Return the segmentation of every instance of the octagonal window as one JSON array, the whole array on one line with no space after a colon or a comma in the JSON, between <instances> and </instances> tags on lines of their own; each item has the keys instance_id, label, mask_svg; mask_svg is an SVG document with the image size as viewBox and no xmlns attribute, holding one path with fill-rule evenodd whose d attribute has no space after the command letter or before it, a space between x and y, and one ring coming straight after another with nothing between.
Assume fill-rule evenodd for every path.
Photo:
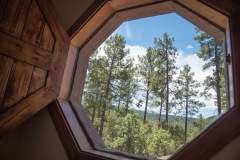
<instances>
[{"instance_id":1,"label":"octagonal window","mask_svg":"<svg viewBox=\"0 0 240 160\"><path fill-rule=\"evenodd\" d=\"M174 13L164 15L129 21L125 22L111 34L99 48L91 55L88 67L87 74L82 103L100 136L101 136L106 146L110 149L123 151L155 158L171 155L184 145L190 141L220 115L229 108L228 80L224 49L224 34L213 37L204 31L195 26Z\"/></svg>"}]
</instances>

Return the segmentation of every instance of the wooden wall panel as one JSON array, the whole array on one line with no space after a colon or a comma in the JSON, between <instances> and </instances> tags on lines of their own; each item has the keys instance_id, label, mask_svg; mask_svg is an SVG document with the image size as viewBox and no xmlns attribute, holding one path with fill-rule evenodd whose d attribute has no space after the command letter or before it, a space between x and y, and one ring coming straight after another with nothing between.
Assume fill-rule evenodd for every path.
<instances>
[{"instance_id":1,"label":"wooden wall panel","mask_svg":"<svg viewBox=\"0 0 240 160\"><path fill-rule=\"evenodd\" d=\"M18 39L11 36L9 36L6 34L0 33L0 43L1 41L0 53L1 53L12 58L19 60L26 63L40 67L48 70L51 64L52 57L52 53L46 51L40 48L30 44L22 41Z\"/></svg>"},{"instance_id":2,"label":"wooden wall panel","mask_svg":"<svg viewBox=\"0 0 240 160\"><path fill-rule=\"evenodd\" d=\"M69 38L66 32L62 27L51 1L47 0L0 0L0 136L23 122L36 113L52 101L58 96L68 51L69 43Z\"/></svg>"},{"instance_id":3,"label":"wooden wall panel","mask_svg":"<svg viewBox=\"0 0 240 160\"><path fill-rule=\"evenodd\" d=\"M21 39L34 45L38 46L40 42L43 32L46 21L43 15L42 14L40 9L36 1L32 1L32 3L30 7L28 16L27 17L26 23L25 23Z\"/></svg>"},{"instance_id":4,"label":"wooden wall panel","mask_svg":"<svg viewBox=\"0 0 240 160\"><path fill-rule=\"evenodd\" d=\"M30 84L28 91L28 95L29 95L36 91L44 86L46 81L47 75L47 71L43 69L36 67L34 67L32 76Z\"/></svg>"},{"instance_id":5,"label":"wooden wall panel","mask_svg":"<svg viewBox=\"0 0 240 160\"><path fill-rule=\"evenodd\" d=\"M7 87L5 93L1 109L1 113L2 112L9 108L27 96L28 89L32 73L33 67L30 65L19 61L15 61L13 65L12 71L11 71Z\"/></svg>"},{"instance_id":6,"label":"wooden wall panel","mask_svg":"<svg viewBox=\"0 0 240 160\"><path fill-rule=\"evenodd\" d=\"M0 77L0 106L1 106L4 94L8 80L10 72L12 67L13 61L14 60L5 56L2 56L0 53L0 74L1 72Z\"/></svg>"},{"instance_id":7,"label":"wooden wall panel","mask_svg":"<svg viewBox=\"0 0 240 160\"><path fill-rule=\"evenodd\" d=\"M55 42L55 38L51 30L50 29L48 24L46 24L44 28L43 34L40 42L40 46L41 48L46 50L50 52L52 52L54 47Z\"/></svg>"},{"instance_id":8,"label":"wooden wall panel","mask_svg":"<svg viewBox=\"0 0 240 160\"><path fill-rule=\"evenodd\" d=\"M5 7L7 0L1 0L0 3L0 20L1 20L3 12L4 12Z\"/></svg>"},{"instance_id":9,"label":"wooden wall panel","mask_svg":"<svg viewBox=\"0 0 240 160\"><path fill-rule=\"evenodd\" d=\"M28 9L30 5L31 0L9 0L6 5L6 6L2 19L0 26L0 30L5 33L9 34L15 37L20 38L24 24L26 17L28 13Z\"/></svg>"}]
</instances>

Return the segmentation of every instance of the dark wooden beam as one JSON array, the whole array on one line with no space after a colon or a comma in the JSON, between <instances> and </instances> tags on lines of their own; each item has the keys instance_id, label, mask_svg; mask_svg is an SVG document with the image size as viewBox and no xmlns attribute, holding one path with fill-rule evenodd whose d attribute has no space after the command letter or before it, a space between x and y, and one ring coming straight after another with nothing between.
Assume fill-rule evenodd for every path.
<instances>
[{"instance_id":1,"label":"dark wooden beam","mask_svg":"<svg viewBox=\"0 0 240 160\"><path fill-rule=\"evenodd\" d=\"M0 53L4 55L8 56L12 58L17 59L23 62L29 63L29 64L37 66L44 69L49 70L52 59L52 53L46 51L40 48L25 42L18 39L10 36L6 34L0 32L0 43L1 41Z\"/></svg>"},{"instance_id":2,"label":"dark wooden beam","mask_svg":"<svg viewBox=\"0 0 240 160\"><path fill-rule=\"evenodd\" d=\"M70 38L72 38L75 34L77 32L81 29L84 24L86 24L89 19L97 12L100 7L104 5L107 1L108 0L95 0L90 6L77 20L69 29L67 32Z\"/></svg>"},{"instance_id":3,"label":"dark wooden beam","mask_svg":"<svg viewBox=\"0 0 240 160\"><path fill-rule=\"evenodd\" d=\"M20 102L1 114L0 117L0 137L4 135L6 133L10 131L16 127L21 124L29 118L35 114L47 105L47 104L55 99L56 99L57 95L46 87L44 87L25 99L25 100Z\"/></svg>"}]
</instances>

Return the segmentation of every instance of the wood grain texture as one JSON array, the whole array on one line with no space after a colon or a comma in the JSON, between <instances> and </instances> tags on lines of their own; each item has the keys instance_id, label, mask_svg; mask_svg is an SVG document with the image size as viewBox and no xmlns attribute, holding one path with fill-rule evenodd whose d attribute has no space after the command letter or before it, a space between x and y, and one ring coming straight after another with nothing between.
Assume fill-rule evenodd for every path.
<instances>
[{"instance_id":1,"label":"wood grain texture","mask_svg":"<svg viewBox=\"0 0 240 160\"><path fill-rule=\"evenodd\" d=\"M227 22L228 24L228 20L227 16L224 15L217 11L212 9L206 5L205 5L200 2L196 0L191 1L187 0L175 0L178 2L183 5L192 10L196 13L210 20L217 25L222 28L226 28ZM217 2L216 0L215 2Z\"/></svg>"},{"instance_id":2,"label":"wood grain texture","mask_svg":"<svg viewBox=\"0 0 240 160\"><path fill-rule=\"evenodd\" d=\"M51 29L56 39L64 41L69 41L69 38L63 26L62 25L60 20L58 16L54 6L53 7L52 1L46 0L36 0L38 4L41 9L42 12L45 16L45 20L46 18L47 23Z\"/></svg>"},{"instance_id":3,"label":"wood grain texture","mask_svg":"<svg viewBox=\"0 0 240 160\"><path fill-rule=\"evenodd\" d=\"M232 45L232 57L233 73L233 77L235 84L232 84L234 88L234 94L235 106L236 104L239 108L240 106L240 83L239 85L240 79L240 55L239 57L240 50L239 46L240 42L240 7L238 11L231 16L230 21L231 37L231 43L236 45Z\"/></svg>"},{"instance_id":4,"label":"wood grain texture","mask_svg":"<svg viewBox=\"0 0 240 160\"><path fill-rule=\"evenodd\" d=\"M47 76L47 71L43 69L36 67L34 67L30 83L28 91L28 95L29 95L36 91L44 86L45 86L45 84Z\"/></svg>"},{"instance_id":5,"label":"wood grain texture","mask_svg":"<svg viewBox=\"0 0 240 160\"><path fill-rule=\"evenodd\" d=\"M0 137L12 130L16 127L21 124L29 118L38 112L47 105L55 99L57 98L57 95L49 89L45 87L44 87L25 99L25 100L15 105L11 108L5 112L0 115Z\"/></svg>"},{"instance_id":6,"label":"wood grain texture","mask_svg":"<svg viewBox=\"0 0 240 160\"><path fill-rule=\"evenodd\" d=\"M76 116L73 111L71 106L68 101L66 101L62 99L58 98L57 101L59 105L60 108L65 116L65 118L69 126L72 130L72 133L75 138L76 142L82 151L83 150L91 150L93 149L89 143L89 142Z\"/></svg>"},{"instance_id":7,"label":"wood grain texture","mask_svg":"<svg viewBox=\"0 0 240 160\"><path fill-rule=\"evenodd\" d=\"M130 0L132 1L126 0L111 0L113 1L109 1L109 3L114 10L117 11L126 9L131 8L138 6L143 6L147 4L155 3L157 1L155 0L140 0L142 1L136 0ZM165 0L161 0L160 2L163 1L167 1Z\"/></svg>"},{"instance_id":8,"label":"wood grain texture","mask_svg":"<svg viewBox=\"0 0 240 160\"><path fill-rule=\"evenodd\" d=\"M69 45L71 45L67 41L65 42L57 40L55 44L55 45L52 62L50 68L47 81L46 86L50 88L58 95L59 95L61 87L64 71L66 63L68 53Z\"/></svg>"},{"instance_id":9,"label":"wood grain texture","mask_svg":"<svg viewBox=\"0 0 240 160\"><path fill-rule=\"evenodd\" d=\"M11 35L15 37L20 38L23 28L28 12L31 0L9 0L7 4L1 21L0 26L0 31Z\"/></svg>"},{"instance_id":10,"label":"wood grain texture","mask_svg":"<svg viewBox=\"0 0 240 160\"><path fill-rule=\"evenodd\" d=\"M63 79L61 87L61 92L60 90L59 98L64 99L68 99L71 92L71 87L73 78L73 74L74 72L77 59L78 52L78 48L70 44L67 60L64 72Z\"/></svg>"},{"instance_id":11,"label":"wood grain texture","mask_svg":"<svg viewBox=\"0 0 240 160\"><path fill-rule=\"evenodd\" d=\"M43 16L41 11L38 5L35 0L33 0L29 10L29 13L26 20L22 34L21 39L34 45L39 46L40 40L41 40L44 28L44 27L46 23L44 16Z\"/></svg>"},{"instance_id":12,"label":"wood grain texture","mask_svg":"<svg viewBox=\"0 0 240 160\"><path fill-rule=\"evenodd\" d=\"M230 15L234 13L235 12L239 11L240 6L240 2L239 0L233 1L235 0L220 0L216 1L202 0L198 0L205 4L207 4L207 5L217 9L219 11L227 15Z\"/></svg>"},{"instance_id":13,"label":"wood grain texture","mask_svg":"<svg viewBox=\"0 0 240 160\"><path fill-rule=\"evenodd\" d=\"M0 106L1 106L3 98L7 84L9 77L13 62L13 59L9 58L5 56L2 56L0 53Z\"/></svg>"},{"instance_id":14,"label":"wood grain texture","mask_svg":"<svg viewBox=\"0 0 240 160\"><path fill-rule=\"evenodd\" d=\"M82 127L82 128L86 134L87 137L89 142L94 149L106 149L106 147L104 143L98 133L89 117L87 113L81 104L70 101L70 103L72 107L75 114L78 115L77 118Z\"/></svg>"},{"instance_id":15,"label":"wood grain texture","mask_svg":"<svg viewBox=\"0 0 240 160\"><path fill-rule=\"evenodd\" d=\"M8 0L1 0L0 3L0 9L1 7L0 12L0 21L2 18L3 12L4 12L7 1Z\"/></svg>"},{"instance_id":16,"label":"wood grain texture","mask_svg":"<svg viewBox=\"0 0 240 160\"><path fill-rule=\"evenodd\" d=\"M40 48L27 43L17 39L17 38L12 37L2 33L0 33L0 53L4 54L5 55L21 61L24 62L31 64L45 69L48 70L50 66L52 58L52 53L50 53Z\"/></svg>"},{"instance_id":17,"label":"wood grain texture","mask_svg":"<svg viewBox=\"0 0 240 160\"><path fill-rule=\"evenodd\" d=\"M55 38L51 30L52 29L50 29L48 24L45 24L45 25L42 37L40 43L40 48L44 49L50 52L53 52L53 50L55 42Z\"/></svg>"},{"instance_id":18,"label":"wood grain texture","mask_svg":"<svg viewBox=\"0 0 240 160\"><path fill-rule=\"evenodd\" d=\"M107 2L88 22L82 28L82 29L77 32L75 36L71 39L71 43L77 47L79 47L83 46L85 42L89 40L94 33L103 25L107 22L107 21L115 12Z\"/></svg>"},{"instance_id":19,"label":"wood grain texture","mask_svg":"<svg viewBox=\"0 0 240 160\"><path fill-rule=\"evenodd\" d=\"M77 32L82 28L84 24L86 24L87 21L95 14L97 10L103 6L107 1L108 0L95 0L91 5L77 20L68 30L67 32L68 32L69 37L71 37L72 38L75 34Z\"/></svg>"},{"instance_id":20,"label":"wood grain texture","mask_svg":"<svg viewBox=\"0 0 240 160\"><path fill-rule=\"evenodd\" d=\"M149 5L144 6L140 6L136 8L127 10L121 11L118 12L119 17L122 18L122 21L127 21L142 18L153 16L164 14L171 13L173 12L172 2L171 1L168 1L164 2L160 2Z\"/></svg>"},{"instance_id":21,"label":"wood grain texture","mask_svg":"<svg viewBox=\"0 0 240 160\"><path fill-rule=\"evenodd\" d=\"M10 30L16 14L17 7L19 3L19 0L18 2L14 0L8 0L3 14L2 17L0 25L0 31L7 33L9 33Z\"/></svg>"},{"instance_id":22,"label":"wood grain texture","mask_svg":"<svg viewBox=\"0 0 240 160\"><path fill-rule=\"evenodd\" d=\"M4 97L1 109L1 113L2 112L6 110L21 100L27 96L27 93L31 77L33 68L34 67L28 64L24 63L23 63L19 61L15 61L12 68L7 86Z\"/></svg>"},{"instance_id":23,"label":"wood grain texture","mask_svg":"<svg viewBox=\"0 0 240 160\"><path fill-rule=\"evenodd\" d=\"M48 105L48 109L53 120L55 126L62 142L65 150L69 159L72 160L76 159L77 153L81 150L76 142L74 137L65 118L65 116L60 107L57 101L56 100L54 101Z\"/></svg>"}]
</instances>

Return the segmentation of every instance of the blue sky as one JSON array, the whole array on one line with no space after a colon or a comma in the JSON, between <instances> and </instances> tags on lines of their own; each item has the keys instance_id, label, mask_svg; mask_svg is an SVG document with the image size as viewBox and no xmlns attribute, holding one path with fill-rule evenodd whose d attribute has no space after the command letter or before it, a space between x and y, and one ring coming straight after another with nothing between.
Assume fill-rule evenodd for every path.
<instances>
[{"instance_id":1,"label":"blue sky","mask_svg":"<svg viewBox=\"0 0 240 160\"><path fill-rule=\"evenodd\" d=\"M174 45L180 50L182 50L187 53L191 53L196 52L199 50L199 46L197 42L193 40L195 33L194 25L190 23L186 20L174 13L170 13L172 14L160 15L162 16L157 16L124 22L115 32L124 36L126 39L128 45L137 45L145 47L145 48L154 46L153 41L153 37L162 37L165 32L169 34L170 38L174 36L175 40ZM191 44L193 48L190 47Z\"/></svg>"},{"instance_id":2,"label":"blue sky","mask_svg":"<svg viewBox=\"0 0 240 160\"><path fill-rule=\"evenodd\" d=\"M179 54L176 60L175 65L180 68L187 64L191 66L191 71L195 72L195 77L193 77L202 83L205 77L212 74L212 69L207 70L204 72L202 72L202 67L205 62L197 57L197 53L199 50L199 44L192 38L196 35L194 25L189 22L181 17L174 13L162 15L125 22L115 30L115 31L112 35L116 34L120 34L124 36L126 40L126 48L130 50L130 56L134 58L136 64L138 60L137 56L145 54L148 47L154 47L154 42L153 37L162 38L165 31L170 37L174 37L175 41L174 40L174 45L177 49ZM206 100L202 97L198 99L206 104L206 107L200 109L200 113L207 117L211 116L215 113L216 107L213 100L212 101ZM203 91L203 87L199 89ZM104 42L101 47L101 49L104 45ZM212 94L216 94L212 91L211 92ZM103 53L103 50L99 51ZM142 105L142 109L144 108ZM148 110L151 111L151 109Z\"/></svg>"}]
</instances>

